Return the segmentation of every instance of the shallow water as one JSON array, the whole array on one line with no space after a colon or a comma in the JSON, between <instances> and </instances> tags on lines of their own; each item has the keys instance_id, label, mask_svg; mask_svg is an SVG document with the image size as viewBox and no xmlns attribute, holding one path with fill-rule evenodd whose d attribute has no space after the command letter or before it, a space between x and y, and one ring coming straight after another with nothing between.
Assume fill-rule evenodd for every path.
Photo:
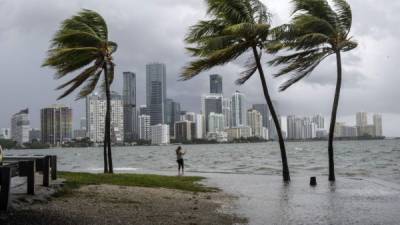
<instances>
[{"instance_id":1,"label":"shallow water","mask_svg":"<svg viewBox=\"0 0 400 225\"><path fill-rule=\"evenodd\" d=\"M281 161L278 143L274 142L247 144L194 145L188 145L182 146L186 149L185 162L186 170L191 172L214 173L255 174L280 175L281 169ZM400 140L375 140L371 141L335 141L335 163L337 176L348 177L369 177L382 179L400 184ZM114 168L118 171L124 172L137 171L176 171L175 152L176 146L172 146L130 147L113 147ZM287 142L287 152L290 169L292 176L326 175L328 171L327 142ZM102 171L103 165L102 147L98 148L77 148L34 150L9 150L6 154L56 154L59 158L59 169L70 171Z\"/></svg>"}]
</instances>

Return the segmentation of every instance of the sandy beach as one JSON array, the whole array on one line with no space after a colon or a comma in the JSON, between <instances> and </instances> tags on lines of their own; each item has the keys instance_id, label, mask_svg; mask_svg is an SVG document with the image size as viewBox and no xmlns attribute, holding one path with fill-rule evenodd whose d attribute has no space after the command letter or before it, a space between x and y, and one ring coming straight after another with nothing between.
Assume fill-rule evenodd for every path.
<instances>
[{"instance_id":1,"label":"sandy beach","mask_svg":"<svg viewBox=\"0 0 400 225\"><path fill-rule=\"evenodd\" d=\"M2 225L57 225L61 224L66 225L100 225L117 224L125 225L129 224L152 225L179 225L188 224L193 225L210 224L221 225L242 224L247 223L245 219L234 216L232 212L234 197L221 192L199 193L169 189L159 188L130 187L111 185L89 185L80 188L65 196L59 197L50 197L55 191L51 189L39 188L37 196L28 196L14 193L13 200L13 206L10 212L1 214L0 221Z\"/></svg>"}]
</instances>

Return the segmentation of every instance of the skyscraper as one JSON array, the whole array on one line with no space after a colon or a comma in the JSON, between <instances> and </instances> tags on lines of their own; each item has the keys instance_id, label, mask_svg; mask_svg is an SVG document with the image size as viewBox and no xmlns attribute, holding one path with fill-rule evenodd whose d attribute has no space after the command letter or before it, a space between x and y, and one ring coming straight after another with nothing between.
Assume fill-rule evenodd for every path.
<instances>
[{"instance_id":1,"label":"skyscraper","mask_svg":"<svg viewBox=\"0 0 400 225\"><path fill-rule=\"evenodd\" d=\"M204 116L205 120L205 128L206 128L205 132L206 134L209 130L209 126L208 128L209 122L208 124L210 112L211 113L215 113L220 114L222 113L222 100L223 98L221 94L211 94L207 95L204 95L202 98L202 112Z\"/></svg>"},{"instance_id":2,"label":"skyscraper","mask_svg":"<svg viewBox=\"0 0 400 225\"><path fill-rule=\"evenodd\" d=\"M232 116L232 127L238 127L245 126L246 124L245 102L245 98L244 94L243 94L238 91L236 91L232 96L231 104Z\"/></svg>"},{"instance_id":3,"label":"skyscraper","mask_svg":"<svg viewBox=\"0 0 400 225\"><path fill-rule=\"evenodd\" d=\"M149 109L146 105L143 105L139 106L139 115L150 115Z\"/></svg>"},{"instance_id":4,"label":"skyscraper","mask_svg":"<svg viewBox=\"0 0 400 225\"><path fill-rule=\"evenodd\" d=\"M151 143L154 145L159 145L168 144L170 143L169 126L170 125L162 124L157 124L159 125L155 125L151 126Z\"/></svg>"},{"instance_id":5,"label":"skyscraper","mask_svg":"<svg viewBox=\"0 0 400 225\"><path fill-rule=\"evenodd\" d=\"M269 114L268 105L266 104L253 104L252 107L254 109L261 113L263 121L262 124L262 126L268 128L269 126Z\"/></svg>"},{"instance_id":6,"label":"skyscraper","mask_svg":"<svg viewBox=\"0 0 400 225\"><path fill-rule=\"evenodd\" d=\"M262 122L263 124L263 119L261 113L254 109L251 109L247 111L247 120L248 124L251 129L251 136L256 137L262 138L263 136L263 127Z\"/></svg>"},{"instance_id":7,"label":"skyscraper","mask_svg":"<svg viewBox=\"0 0 400 225\"><path fill-rule=\"evenodd\" d=\"M140 115L138 118L138 123L139 139L142 140L150 140L151 138L150 120L150 117L151 116L143 114L145 115Z\"/></svg>"},{"instance_id":8,"label":"skyscraper","mask_svg":"<svg viewBox=\"0 0 400 225\"><path fill-rule=\"evenodd\" d=\"M212 74L211 76L210 74L210 93L213 94L221 94L223 93L222 82L222 77L220 75L216 74Z\"/></svg>"},{"instance_id":9,"label":"skyscraper","mask_svg":"<svg viewBox=\"0 0 400 225\"><path fill-rule=\"evenodd\" d=\"M46 108L41 109L41 142L47 144L57 146L61 144L72 140L72 109L68 107L61 105L53 105Z\"/></svg>"},{"instance_id":10,"label":"skyscraper","mask_svg":"<svg viewBox=\"0 0 400 225\"><path fill-rule=\"evenodd\" d=\"M224 125L224 116L223 114L219 114L212 112L209 115L208 124L209 122L208 128L209 126L209 133L217 133L222 132L225 130Z\"/></svg>"},{"instance_id":11,"label":"skyscraper","mask_svg":"<svg viewBox=\"0 0 400 225\"><path fill-rule=\"evenodd\" d=\"M146 65L146 103L148 108L149 108L151 120L151 125L164 124L164 106L166 98L166 68L165 64L157 63L154 63Z\"/></svg>"},{"instance_id":12,"label":"skyscraper","mask_svg":"<svg viewBox=\"0 0 400 225\"><path fill-rule=\"evenodd\" d=\"M382 116L379 114L374 114L373 117L373 124L375 128L375 135L378 137L382 137L383 135L382 120Z\"/></svg>"},{"instance_id":13,"label":"skyscraper","mask_svg":"<svg viewBox=\"0 0 400 225\"><path fill-rule=\"evenodd\" d=\"M136 75L131 72L123 72L123 103L124 125L124 141L130 142L137 139L137 121L136 98Z\"/></svg>"},{"instance_id":14,"label":"skyscraper","mask_svg":"<svg viewBox=\"0 0 400 225\"><path fill-rule=\"evenodd\" d=\"M316 124L318 130L319 129L323 129L325 128L325 124L324 117L321 115L320 114L313 116L312 121L312 122Z\"/></svg>"},{"instance_id":15,"label":"skyscraper","mask_svg":"<svg viewBox=\"0 0 400 225\"><path fill-rule=\"evenodd\" d=\"M366 112L357 112L356 115L356 126L361 127L367 126L368 124L368 116Z\"/></svg>"},{"instance_id":16,"label":"skyscraper","mask_svg":"<svg viewBox=\"0 0 400 225\"><path fill-rule=\"evenodd\" d=\"M175 128L175 123L178 121L180 121L180 116L181 112L180 103L173 101L175 100L170 99L166 99L165 104L165 116L164 123L169 125L170 129L170 136L173 137L175 136L175 132L174 134Z\"/></svg>"},{"instance_id":17,"label":"skyscraper","mask_svg":"<svg viewBox=\"0 0 400 225\"><path fill-rule=\"evenodd\" d=\"M86 98L86 107L87 129L87 134L91 141L98 143L103 142L104 136L106 108L106 99L104 95L92 94ZM111 92L111 136L112 142L123 142L124 134L123 111L123 101L122 96L115 92Z\"/></svg>"},{"instance_id":18,"label":"skyscraper","mask_svg":"<svg viewBox=\"0 0 400 225\"><path fill-rule=\"evenodd\" d=\"M12 116L11 121L11 139L12 139L17 142L18 145L21 145L29 141L29 137L30 123L28 116L29 116L29 111L28 109L24 109L17 113Z\"/></svg>"},{"instance_id":19,"label":"skyscraper","mask_svg":"<svg viewBox=\"0 0 400 225\"><path fill-rule=\"evenodd\" d=\"M225 128L230 128L231 126L231 118L232 114L231 107L231 99L229 98L223 98L222 111L222 112L224 116L225 120L224 124Z\"/></svg>"},{"instance_id":20,"label":"skyscraper","mask_svg":"<svg viewBox=\"0 0 400 225\"><path fill-rule=\"evenodd\" d=\"M196 129L196 137L194 138L199 139L201 139L205 137L205 133L204 120L204 115L200 114L197 114L195 119Z\"/></svg>"},{"instance_id":21,"label":"skyscraper","mask_svg":"<svg viewBox=\"0 0 400 225\"><path fill-rule=\"evenodd\" d=\"M175 123L175 140L181 142L186 141L190 141L195 138L196 134L196 127L194 122L186 120L182 121L179 121Z\"/></svg>"}]
</instances>

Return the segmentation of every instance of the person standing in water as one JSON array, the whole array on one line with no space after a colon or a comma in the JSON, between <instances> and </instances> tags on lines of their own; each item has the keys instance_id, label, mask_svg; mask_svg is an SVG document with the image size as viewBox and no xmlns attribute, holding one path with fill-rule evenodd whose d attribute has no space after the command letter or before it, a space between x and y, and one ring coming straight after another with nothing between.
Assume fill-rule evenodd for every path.
<instances>
[{"instance_id":1,"label":"person standing in water","mask_svg":"<svg viewBox=\"0 0 400 225\"><path fill-rule=\"evenodd\" d=\"M177 150L176 148L176 152L178 167L178 175L180 175L181 174L180 172L182 171L182 176L184 173L184 163L183 156L185 153L185 152L182 148L181 146L178 146Z\"/></svg>"}]
</instances>

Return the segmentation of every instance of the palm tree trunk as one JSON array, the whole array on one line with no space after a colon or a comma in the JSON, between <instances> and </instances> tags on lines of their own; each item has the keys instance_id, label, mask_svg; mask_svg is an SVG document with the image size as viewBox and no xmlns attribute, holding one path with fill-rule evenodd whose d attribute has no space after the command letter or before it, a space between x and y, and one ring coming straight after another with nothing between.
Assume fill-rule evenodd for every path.
<instances>
[{"instance_id":1,"label":"palm tree trunk","mask_svg":"<svg viewBox=\"0 0 400 225\"><path fill-rule=\"evenodd\" d=\"M104 173L109 173L109 169L107 153L108 144L107 130L107 111L106 113L105 121L104 136L103 146L104 150L103 154L104 160ZM107 83L107 75L106 77L107 71L107 66L103 66L105 78L105 82ZM108 109L107 110L108 112Z\"/></svg>"},{"instance_id":2,"label":"palm tree trunk","mask_svg":"<svg viewBox=\"0 0 400 225\"><path fill-rule=\"evenodd\" d=\"M336 120L337 113L340 96L341 85L342 81L342 70L341 59L341 55L340 51L336 51L337 65L337 80L335 94L331 118L329 133L328 147L329 165L329 181L335 181L334 160L334 156L333 143L334 135Z\"/></svg>"},{"instance_id":3,"label":"palm tree trunk","mask_svg":"<svg viewBox=\"0 0 400 225\"><path fill-rule=\"evenodd\" d=\"M113 173L112 155L111 148L111 101L110 86L108 78L109 72L108 65L106 65L105 74L105 82L106 102L106 118L105 131L105 135L107 140L107 144L108 152L107 150L108 167L108 171L109 173Z\"/></svg>"},{"instance_id":4,"label":"palm tree trunk","mask_svg":"<svg viewBox=\"0 0 400 225\"><path fill-rule=\"evenodd\" d=\"M278 136L281 153L282 163L282 170L283 180L286 182L290 181L290 174L287 159L284 141L282 134L281 127L278 118L277 113L276 113L272 103L271 97L270 97L265 77L261 63L261 60L258 54L257 48L254 45L253 50L253 51L257 66L262 84L263 88L264 95L270 112L276 128Z\"/></svg>"}]
</instances>

